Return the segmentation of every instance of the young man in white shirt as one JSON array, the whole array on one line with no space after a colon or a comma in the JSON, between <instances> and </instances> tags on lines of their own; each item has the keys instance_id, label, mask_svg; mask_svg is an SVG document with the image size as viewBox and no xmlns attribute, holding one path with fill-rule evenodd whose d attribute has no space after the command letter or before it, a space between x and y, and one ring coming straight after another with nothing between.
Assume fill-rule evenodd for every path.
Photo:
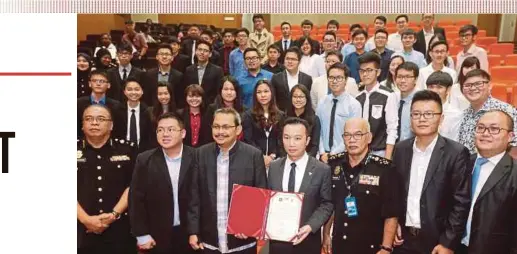
<instances>
[{"instance_id":1,"label":"young man in white shirt","mask_svg":"<svg viewBox=\"0 0 517 254\"><path fill-rule=\"evenodd\" d=\"M472 56L477 57L480 63L480 67L487 72L489 72L489 67L487 53L483 48L476 46L475 41L477 37L478 29L475 25L465 25L459 30L460 42L461 46L463 46L463 50L458 53L457 56L456 71L459 72L463 62L467 57Z\"/></svg>"},{"instance_id":2,"label":"young man in white shirt","mask_svg":"<svg viewBox=\"0 0 517 254\"><path fill-rule=\"evenodd\" d=\"M432 43L430 47L430 54L432 61L429 65L420 69L420 74L417 81L417 85L418 89L425 89L427 80L431 74L437 71L441 71L449 74L452 78L453 84L457 82L457 75L456 71L448 67L444 63L448 56L448 46L447 42L443 41L437 41Z\"/></svg>"},{"instance_id":3,"label":"young man in white shirt","mask_svg":"<svg viewBox=\"0 0 517 254\"><path fill-rule=\"evenodd\" d=\"M443 119L441 124L439 130L440 135L458 142L459 136L459 127L461 123L463 116L462 111L447 101L453 82L453 78L447 73L440 71L436 71L430 75L426 82L427 89L437 93L440 97L442 102L442 111Z\"/></svg>"},{"instance_id":4,"label":"young man in white shirt","mask_svg":"<svg viewBox=\"0 0 517 254\"><path fill-rule=\"evenodd\" d=\"M420 68L426 67L427 63L425 57L422 53L417 51L413 49L413 46L416 42L416 32L411 29L407 29L402 32L401 39L403 46L403 50L397 51L396 52L403 56L406 62L412 62L416 64Z\"/></svg>"},{"instance_id":5,"label":"young man in white shirt","mask_svg":"<svg viewBox=\"0 0 517 254\"><path fill-rule=\"evenodd\" d=\"M385 28L387 21L386 17L384 16L376 16L374 20L374 31L376 31L381 29L385 29ZM376 44L374 40L375 38L375 36L373 36L369 38L366 43L365 48L372 50L373 50L376 48Z\"/></svg>"},{"instance_id":6,"label":"young man in white shirt","mask_svg":"<svg viewBox=\"0 0 517 254\"><path fill-rule=\"evenodd\" d=\"M403 47L402 42L402 33L408 26L409 19L408 15L402 14L404 15L398 15L395 19L395 21L397 25L397 32L392 34L388 36L388 41L387 48L388 48L396 52L398 51L402 51Z\"/></svg>"}]
</instances>

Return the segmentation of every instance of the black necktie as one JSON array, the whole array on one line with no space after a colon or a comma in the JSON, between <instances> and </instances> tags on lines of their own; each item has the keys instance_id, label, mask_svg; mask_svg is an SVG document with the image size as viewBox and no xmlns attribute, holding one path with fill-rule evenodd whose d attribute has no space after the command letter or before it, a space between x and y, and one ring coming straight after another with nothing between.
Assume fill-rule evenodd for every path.
<instances>
[{"instance_id":1,"label":"black necktie","mask_svg":"<svg viewBox=\"0 0 517 254\"><path fill-rule=\"evenodd\" d=\"M284 51L287 50L287 40L284 40Z\"/></svg>"},{"instance_id":2,"label":"black necktie","mask_svg":"<svg viewBox=\"0 0 517 254\"><path fill-rule=\"evenodd\" d=\"M122 78L124 82L127 78L127 69L124 68L123 71L123 78Z\"/></svg>"},{"instance_id":3,"label":"black necktie","mask_svg":"<svg viewBox=\"0 0 517 254\"><path fill-rule=\"evenodd\" d=\"M294 192L295 190L295 183L296 169L296 165L293 161L293 163L291 163L291 168L289 176L288 187L288 192Z\"/></svg>"},{"instance_id":4,"label":"black necktie","mask_svg":"<svg viewBox=\"0 0 517 254\"><path fill-rule=\"evenodd\" d=\"M403 108L403 106L405 102L404 100L400 100L399 104L398 115L398 128L397 130L398 136L397 140L400 140L401 130L401 120Z\"/></svg>"},{"instance_id":5,"label":"black necktie","mask_svg":"<svg viewBox=\"0 0 517 254\"><path fill-rule=\"evenodd\" d=\"M333 145L333 141L334 129L335 116L336 108L338 100L337 99L333 99L333 106L331 112L330 124L329 139L329 150L331 150Z\"/></svg>"},{"instance_id":6,"label":"black necktie","mask_svg":"<svg viewBox=\"0 0 517 254\"><path fill-rule=\"evenodd\" d=\"M137 142L137 131L136 120L135 109L131 109L132 115L131 113L130 124L130 141L135 142Z\"/></svg>"}]
</instances>

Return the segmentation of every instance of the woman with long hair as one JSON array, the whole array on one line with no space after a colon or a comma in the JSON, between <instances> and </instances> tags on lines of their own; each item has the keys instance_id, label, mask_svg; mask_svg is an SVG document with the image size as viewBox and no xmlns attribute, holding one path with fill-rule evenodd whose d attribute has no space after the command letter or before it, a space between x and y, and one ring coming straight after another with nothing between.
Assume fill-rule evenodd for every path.
<instances>
[{"instance_id":1,"label":"woman with long hair","mask_svg":"<svg viewBox=\"0 0 517 254\"><path fill-rule=\"evenodd\" d=\"M287 117L298 117L305 120L309 123L310 130L310 142L306 149L307 153L311 156L316 157L319 148L320 134L321 128L320 121L318 117L315 113L310 102L311 100L310 96L310 92L305 85L297 84L291 90L291 107L288 107L287 112ZM284 153L283 149L281 149L282 153L281 152L282 156ZM284 144L281 141L280 144Z\"/></svg>"},{"instance_id":2,"label":"woman with long hair","mask_svg":"<svg viewBox=\"0 0 517 254\"><path fill-rule=\"evenodd\" d=\"M394 80L395 72L398 66L406 62L405 61L403 57L403 56L396 54L391 57L391 60L389 66L389 73L388 71L387 79L381 82L380 81L380 85L383 85L390 88L391 89L395 92L399 90L394 82Z\"/></svg>"},{"instance_id":3,"label":"woman with long hair","mask_svg":"<svg viewBox=\"0 0 517 254\"><path fill-rule=\"evenodd\" d=\"M153 106L149 108L151 115L151 120L156 128L156 121L158 117L165 113L170 112L176 112L176 105L174 99L173 87L166 82L159 82L157 85L157 98L153 98Z\"/></svg>"},{"instance_id":4,"label":"woman with long hair","mask_svg":"<svg viewBox=\"0 0 517 254\"><path fill-rule=\"evenodd\" d=\"M89 96L91 93L91 89L89 86L89 78L90 72L92 68L92 63L91 58L88 54L84 53L78 53L77 56L77 98L84 96Z\"/></svg>"},{"instance_id":5,"label":"woman with long hair","mask_svg":"<svg viewBox=\"0 0 517 254\"><path fill-rule=\"evenodd\" d=\"M230 107L236 110L239 114L243 115L245 108L242 103L242 92L238 82L234 77L230 76L226 76L222 78L222 83L219 87L218 94L215 99L215 102L209 105L206 110L203 117L201 131L203 132L203 136L206 140L203 142L208 143L213 141L211 125L213 121L215 110L222 108ZM242 140L243 136L243 131L237 139Z\"/></svg>"},{"instance_id":6,"label":"woman with long hair","mask_svg":"<svg viewBox=\"0 0 517 254\"><path fill-rule=\"evenodd\" d=\"M244 142L245 142L256 147L262 151L266 168L268 168L271 161L279 156L280 148L280 132L281 132L279 124L284 118L284 113L278 109L273 88L270 81L264 79L258 81L254 89L253 107L245 112L242 121L244 136Z\"/></svg>"},{"instance_id":7,"label":"woman with long hair","mask_svg":"<svg viewBox=\"0 0 517 254\"><path fill-rule=\"evenodd\" d=\"M436 33L431 37L428 48L426 52L426 60L428 64L432 62L432 60L430 54L431 49L430 49L432 44L437 41L445 41L447 44L447 42L444 36L440 33ZM451 56L448 56L446 60L444 61L444 65L454 70L455 70L454 61Z\"/></svg>"},{"instance_id":8,"label":"woman with long hair","mask_svg":"<svg viewBox=\"0 0 517 254\"><path fill-rule=\"evenodd\" d=\"M204 144L205 139L201 131L201 127L203 124L202 117L204 113L205 108L203 100L204 92L203 88L198 84L191 84L185 89L186 107L182 109L178 110L178 114L182 116L186 132L186 135L183 142L185 144L192 147L198 147Z\"/></svg>"},{"instance_id":9,"label":"woman with long hair","mask_svg":"<svg viewBox=\"0 0 517 254\"><path fill-rule=\"evenodd\" d=\"M452 86L449 98L449 102L457 108L461 110L467 109L470 105L470 103L465 97L462 92L461 88L461 84L465 83L465 77L468 72L472 70L481 68L480 62L478 58L474 56L466 58L463 62L461 66L460 71L458 75L458 83Z\"/></svg>"}]
</instances>

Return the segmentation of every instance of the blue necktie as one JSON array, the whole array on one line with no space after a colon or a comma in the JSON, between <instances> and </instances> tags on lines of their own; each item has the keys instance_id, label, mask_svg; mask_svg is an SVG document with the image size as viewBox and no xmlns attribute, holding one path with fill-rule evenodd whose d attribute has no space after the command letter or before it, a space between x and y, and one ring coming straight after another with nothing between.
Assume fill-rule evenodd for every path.
<instances>
[{"instance_id":1,"label":"blue necktie","mask_svg":"<svg viewBox=\"0 0 517 254\"><path fill-rule=\"evenodd\" d=\"M472 185L471 194L473 199L475 192L476 188L479 178L480 172L482 165L483 165L488 162L488 159L481 157L480 157L476 159L476 160L472 174Z\"/></svg>"}]
</instances>

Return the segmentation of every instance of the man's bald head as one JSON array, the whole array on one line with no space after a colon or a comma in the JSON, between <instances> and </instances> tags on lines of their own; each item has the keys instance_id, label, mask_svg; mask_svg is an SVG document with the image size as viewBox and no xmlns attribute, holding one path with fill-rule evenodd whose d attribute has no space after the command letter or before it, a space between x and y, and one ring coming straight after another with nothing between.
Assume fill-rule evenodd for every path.
<instances>
[{"instance_id":1,"label":"man's bald head","mask_svg":"<svg viewBox=\"0 0 517 254\"><path fill-rule=\"evenodd\" d=\"M344 127L345 132L347 132L347 128L349 129L353 129L360 130L363 132L370 132L370 127L369 122L365 119L358 117L353 117L355 118L351 118L346 121Z\"/></svg>"}]
</instances>

